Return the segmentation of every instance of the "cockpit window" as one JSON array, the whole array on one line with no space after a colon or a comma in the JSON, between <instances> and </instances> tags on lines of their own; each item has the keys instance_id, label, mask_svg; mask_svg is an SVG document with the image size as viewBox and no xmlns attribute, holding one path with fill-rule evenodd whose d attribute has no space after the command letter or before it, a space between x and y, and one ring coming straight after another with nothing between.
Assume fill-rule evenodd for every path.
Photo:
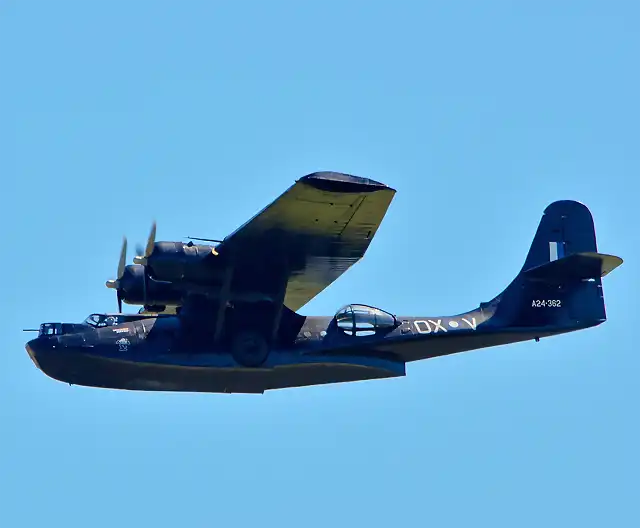
<instances>
[{"instance_id":1,"label":"cockpit window","mask_svg":"<svg viewBox=\"0 0 640 528\"><path fill-rule=\"evenodd\" d=\"M62 325L59 323L44 323L40 325L39 332L39 336L47 336L62 335Z\"/></svg>"},{"instance_id":2,"label":"cockpit window","mask_svg":"<svg viewBox=\"0 0 640 528\"><path fill-rule=\"evenodd\" d=\"M119 317L114 315L98 314L92 314L85 319L85 323L91 326L100 328L110 326L116 326L121 322Z\"/></svg>"},{"instance_id":3,"label":"cockpit window","mask_svg":"<svg viewBox=\"0 0 640 528\"><path fill-rule=\"evenodd\" d=\"M353 324L353 311L349 305L338 312L335 317L336 321L338 327L344 330L352 330Z\"/></svg>"},{"instance_id":4,"label":"cockpit window","mask_svg":"<svg viewBox=\"0 0 640 528\"><path fill-rule=\"evenodd\" d=\"M87 324L91 326L96 326L98 325L100 321L100 317L96 314L92 314L86 318L84 322Z\"/></svg>"},{"instance_id":5,"label":"cockpit window","mask_svg":"<svg viewBox=\"0 0 640 528\"><path fill-rule=\"evenodd\" d=\"M397 325L395 316L380 309L364 305L349 305L339 310L335 317L336 323L339 328L349 335L355 335L359 336L372 335L381 330L394 328Z\"/></svg>"}]
</instances>

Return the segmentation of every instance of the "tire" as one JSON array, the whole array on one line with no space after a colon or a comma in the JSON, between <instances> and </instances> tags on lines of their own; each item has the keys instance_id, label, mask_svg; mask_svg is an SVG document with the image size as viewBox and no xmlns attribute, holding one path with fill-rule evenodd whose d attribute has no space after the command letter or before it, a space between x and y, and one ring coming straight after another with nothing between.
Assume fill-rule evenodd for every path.
<instances>
[{"instance_id":1,"label":"tire","mask_svg":"<svg viewBox=\"0 0 640 528\"><path fill-rule=\"evenodd\" d=\"M233 338L231 352L236 362L244 366L254 368L263 364L269 355L269 347L267 341L260 333L253 331L243 331Z\"/></svg>"}]
</instances>

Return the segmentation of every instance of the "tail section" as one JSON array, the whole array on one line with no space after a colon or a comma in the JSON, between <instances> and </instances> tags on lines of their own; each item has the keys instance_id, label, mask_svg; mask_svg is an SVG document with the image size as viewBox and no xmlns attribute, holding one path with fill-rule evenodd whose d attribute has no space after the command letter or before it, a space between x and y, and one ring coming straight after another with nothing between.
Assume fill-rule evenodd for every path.
<instances>
[{"instance_id":1,"label":"tail section","mask_svg":"<svg viewBox=\"0 0 640 528\"><path fill-rule=\"evenodd\" d=\"M623 262L619 257L598 253L593 219L588 207L578 202L565 200L552 203L545 210L521 272L506 290L499 296L495 314L496 322L501 325L524 328L566 329L593 326L606 321L606 314L601 279Z\"/></svg>"},{"instance_id":2,"label":"tail section","mask_svg":"<svg viewBox=\"0 0 640 528\"><path fill-rule=\"evenodd\" d=\"M523 271L578 253L587 252L597 252L597 246L593 218L588 208L579 202L565 200L551 203L544 212L523 267Z\"/></svg>"}]
</instances>

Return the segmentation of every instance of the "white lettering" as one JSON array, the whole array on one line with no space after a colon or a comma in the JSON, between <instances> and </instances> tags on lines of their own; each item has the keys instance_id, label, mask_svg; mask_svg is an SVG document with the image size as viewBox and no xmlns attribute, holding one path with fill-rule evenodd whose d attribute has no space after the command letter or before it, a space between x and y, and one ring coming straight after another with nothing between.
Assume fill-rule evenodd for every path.
<instances>
[{"instance_id":1,"label":"white lettering","mask_svg":"<svg viewBox=\"0 0 640 528\"><path fill-rule=\"evenodd\" d=\"M532 301L532 307L540 308L541 307L546 308L544 307L557 308L561 308L561 300L557 299L554 299L542 300L537 299Z\"/></svg>"},{"instance_id":2,"label":"white lettering","mask_svg":"<svg viewBox=\"0 0 640 528\"><path fill-rule=\"evenodd\" d=\"M475 317L472 317L470 322L468 319L464 318L462 318L462 322L463 320L471 329L476 330L476 321Z\"/></svg>"},{"instance_id":3,"label":"white lettering","mask_svg":"<svg viewBox=\"0 0 640 528\"><path fill-rule=\"evenodd\" d=\"M438 319L437 322L432 320L428 320L429 323L435 326L434 333L436 333L440 330L447 332L446 328L441 324L442 319Z\"/></svg>"},{"instance_id":4,"label":"white lettering","mask_svg":"<svg viewBox=\"0 0 640 528\"><path fill-rule=\"evenodd\" d=\"M441 331L444 332L448 332L448 330L442 322L442 319L434 320L428 319L430 320L419 320L413 321L413 324L418 333L423 334L437 333ZM460 318L467 326L473 330L477 330L477 323L475 317L471 317L470 320L466 318ZM451 328L458 328L461 323L455 320L451 320L446 323Z\"/></svg>"},{"instance_id":5,"label":"white lettering","mask_svg":"<svg viewBox=\"0 0 640 528\"><path fill-rule=\"evenodd\" d=\"M418 333L424 334L428 334L432 332L430 325L428 321L420 320L416 320L418 321L414 321L414 325ZM420 324L425 325L426 328L421 328Z\"/></svg>"}]
</instances>

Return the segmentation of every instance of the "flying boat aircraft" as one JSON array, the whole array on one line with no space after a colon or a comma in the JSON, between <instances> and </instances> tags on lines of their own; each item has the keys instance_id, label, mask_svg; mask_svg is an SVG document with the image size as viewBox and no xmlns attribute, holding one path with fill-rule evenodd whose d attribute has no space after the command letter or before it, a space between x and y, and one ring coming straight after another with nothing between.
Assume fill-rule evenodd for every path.
<instances>
[{"instance_id":1,"label":"flying boat aircraft","mask_svg":"<svg viewBox=\"0 0 640 528\"><path fill-rule=\"evenodd\" d=\"M263 210L221 241L198 239L187 242L157 242L154 222L146 247L140 249L132 265L126 265L127 241L123 241L117 277L105 284L117 293L118 313L92 314L83 323L43 323L36 338L26 344L27 352L38 368L51 378L71 384L112 389L236 393L261 393L275 389L405 376L407 363L467 351L548 337L596 326L607 320L601 279L623 262L619 257L598 253L592 216L586 205L570 200L556 201L546 208L521 271L497 297L458 315L398 316L376 307L348 303L331 316L304 316L297 312L364 256L386 213L396 191L378 181L336 172L318 172L302 177ZM122 303L143 306L138 313L122 314Z\"/></svg>"}]
</instances>

